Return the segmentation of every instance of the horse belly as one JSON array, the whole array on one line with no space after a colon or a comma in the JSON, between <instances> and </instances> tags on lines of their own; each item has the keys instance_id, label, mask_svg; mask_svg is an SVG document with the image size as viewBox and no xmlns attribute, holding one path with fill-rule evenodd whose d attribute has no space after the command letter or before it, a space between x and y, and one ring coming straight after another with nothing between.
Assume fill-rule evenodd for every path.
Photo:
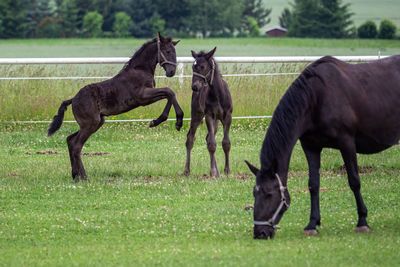
<instances>
[{"instance_id":1,"label":"horse belly","mask_svg":"<svg viewBox=\"0 0 400 267\"><path fill-rule=\"evenodd\" d=\"M355 138L356 149L357 153L366 154L372 154L380 152L392 146L396 143L398 143L398 139L394 142L380 142L380 140L375 138L370 137L364 134L358 133L357 134Z\"/></svg>"}]
</instances>

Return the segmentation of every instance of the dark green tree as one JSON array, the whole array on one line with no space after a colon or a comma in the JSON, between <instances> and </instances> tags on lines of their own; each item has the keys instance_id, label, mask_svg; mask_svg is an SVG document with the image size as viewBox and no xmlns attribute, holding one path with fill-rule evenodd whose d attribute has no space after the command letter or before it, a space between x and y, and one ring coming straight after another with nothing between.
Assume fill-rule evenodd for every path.
<instances>
[{"instance_id":1,"label":"dark green tree","mask_svg":"<svg viewBox=\"0 0 400 267\"><path fill-rule=\"evenodd\" d=\"M367 21L358 27L360 28L357 29L358 37L361 38L366 38L371 39L376 38L377 34L378 34L377 27L374 21L370 20L368 21Z\"/></svg>"},{"instance_id":2,"label":"dark green tree","mask_svg":"<svg viewBox=\"0 0 400 267\"><path fill-rule=\"evenodd\" d=\"M285 22L289 22L288 27L288 36L301 37L328 38L344 38L351 35L352 27L353 23L351 18L354 14L349 11L350 4L342 4L342 0L296 0L291 4L292 8L290 12L290 19Z\"/></svg>"},{"instance_id":3,"label":"dark green tree","mask_svg":"<svg viewBox=\"0 0 400 267\"><path fill-rule=\"evenodd\" d=\"M76 36L78 32L79 22L78 15L79 9L76 4L76 0L64 0L61 4L59 8L59 11L60 23L62 30L62 34L61 32L62 37L74 37Z\"/></svg>"},{"instance_id":4,"label":"dark green tree","mask_svg":"<svg viewBox=\"0 0 400 267\"><path fill-rule=\"evenodd\" d=\"M189 19L186 22L190 31L194 33L200 33L204 39L209 36L232 36L235 30L240 28L242 23L240 18L241 18L243 11L243 7L240 2L233 0L192 0L189 4L191 12Z\"/></svg>"},{"instance_id":5,"label":"dark green tree","mask_svg":"<svg viewBox=\"0 0 400 267\"><path fill-rule=\"evenodd\" d=\"M152 16L155 11L157 11L156 2L149 0L117 0L114 7L115 11L122 11L127 13L131 18L133 22L132 35L136 37L147 38L154 37L152 34L150 25L149 20Z\"/></svg>"},{"instance_id":6,"label":"dark green tree","mask_svg":"<svg viewBox=\"0 0 400 267\"><path fill-rule=\"evenodd\" d=\"M378 38L385 39L393 39L395 36L396 31L397 27L396 26L391 20L385 19L380 22L379 32L378 33Z\"/></svg>"},{"instance_id":7,"label":"dark green tree","mask_svg":"<svg viewBox=\"0 0 400 267\"><path fill-rule=\"evenodd\" d=\"M149 24L152 36L156 36L158 32L164 32L165 26L165 20L161 18L161 17L156 11L149 20Z\"/></svg>"},{"instance_id":8,"label":"dark green tree","mask_svg":"<svg viewBox=\"0 0 400 267\"><path fill-rule=\"evenodd\" d=\"M0 3L0 20L1 24L0 29L0 38L21 38L26 37L28 26L26 19L27 9L29 5L29 1L23 0L2 0Z\"/></svg>"},{"instance_id":9,"label":"dark green tree","mask_svg":"<svg viewBox=\"0 0 400 267\"><path fill-rule=\"evenodd\" d=\"M318 17L319 27L318 32L319 30L320 36L318 37L327 38L341 38L350 37L351 33L353 22L350 18L355 14L349 11L350 3L341 5L341 0L320 0L320 4Z\"/></svg>"},{"instance_id":10,"label":"dark green tree","mask_svg":"<svg viewBox=\"0 0 400 267\"><path fill-rule=\"evenodd\" d=\"M291 13L289 8L284 8L284 10L282 12L280 17L279 18L279 22L280 26L287 29L289 26L291 22Z\"/></svg>"},{"instance_id":11,"label":"dark green tree","mask_svg":"<svg viewBox=\"0 0 400 267\"><path fill-rule=\"evenodd\" d=\"M273 9L264 7L263 0L243 0L244 4L243 10L242 17L246 19L249 17L251 17L255 19L257 23L257 25L261 28L268 24L271 20L269 16L272 10Z\"/></svg>"},{"instance_id":12,"label":"dark green tree","mask_svg":"<svg viewBox=\"0 0 400 267\"><path fill-rule=\"evenodd\" d=\"M83 25L82 23L83 33L85 37L97 38L102 36L102 30L103 18L101 14L100 14L96 11L91 11L86 14L83 19Z\"/></svg>"},{"instance_id":13,"label":"dark green tree","mask_svg":"<svg viewBox=\"0 0 400 267\"><path fill-rule=\"evenodd\" d=\"M115 18L116 11L115 10L115 5L113 0L93 0L93 2L92 6L90 10L99 12L103 17L103 21L102 30L106 32L111 32L113 29L113 25Z\"/></svg>"},{"instance_id":14,"label":"dark green tree","mask_svg":"<svg viewBox=\"0 0 400 267\"><path fill-rule=\"evenodd\" d=\"M165 31L170 32L185 34L189 31L188 24L190 24L190 18L191 12L197 12L190 8L190 4L191 0L155 0L156 4L157 12L160 16L165 22Z\"/></svg>"},{"instance_id":15,"label":"dark green tree","mask_svg":"<svg viewBox=\"0 0 400 267\"><path fill-rule=\"evenodd\" d=\"M129 15L124 12L117 12L115 15L115 19L113 27L114 36L119 37L127 37L131 35L131 32L130 32L133 26L133 22Z\"/></svg>"}]
</instances>

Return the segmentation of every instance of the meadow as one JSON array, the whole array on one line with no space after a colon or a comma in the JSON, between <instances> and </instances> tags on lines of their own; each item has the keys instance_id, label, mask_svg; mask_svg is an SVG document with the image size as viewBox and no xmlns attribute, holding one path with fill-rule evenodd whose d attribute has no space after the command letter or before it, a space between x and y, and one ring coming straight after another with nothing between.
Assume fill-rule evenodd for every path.
<instances>
[{"instance_id":1,"label":"meadow","mask_svg":"<svg viewBox=\"0 0 400 267\"><path fill-rule=\"evenodd\" d=\"M0 266L156 266L270 266L313 266L321 264L328 266L394 266L400 261L398 250L400 243L400 176L399 145L375 155L358 155L363 197L369 211L368 221L372 229L370 234L354 234L357 217L355 201L347 181L339 151L329 149L323 150L321 172L321 207L322 223L318 237L302 237L302 231L308 221L310 203L307 185L308 167L299 143L295 146L291 160L288 183L292 203L282 220L274 240L253 240L252 235L252 211L243 209L253 202L252 190L255 178L244 163L245 158L259 167L259 153L270 119L233 120L231 131L231 175L217 179L209 176L209 155L205 144L206 126L200 126L192 153L192 174L188 177L182 176L186 155L185 141L190 122L185 121L180 133L174 129L174 121L168 121L155 128L149 128L146 122L107 123L85 143L83 161L91 182L74 183L71 179L69 158L65 138L78 129L76 123L64 123L60 130L51 138L46 137L48 123L24 124L6 122L12 120L50 120L63 99L71 98L89 80L37 81L20 81L0 80ZM364 55L375 55L378 48L396 55L400 52L400 41L354 40L260 39L183 40L178 47L178 56L188 56L191 50L210 49L218 45L217 56L247 55L242 46L247 46L250 55L274 55L269 53L281 49L281 55L288 55L298 48L299 55L323 55L337 51L337 55L348 55L350 51ZM103 40L1 40L0 47L7 57L129 56L144 40ZM234 104L234 116L271 115L280 98L296 76L277 76L273 77L235 77L226 79L231 88ZM53 65L21 66L0 66L1 76L104 76L116 74L122 66L112 65ZM220 64L221 73L300 72L306 64L267 64L260 66ZM184 111L186 118L190 117L190 78L180 83L177 78L156 80L157 84L173 88ZM165 100L149 107L141 108L109 119L155 118L161 113ZM223 168L222 134L220 130L217 135L217 164ZM73 119L70 108L65 115L67 120ZM189 64L185 69L185 74L191 73ZM169 118L175 118L172 110Z\"/></svg>"},{"instance_id":2,"label":"meadow","mask_svg":"<svg viewBox=\"0 0 400 267\"><path fill-rule=\"evenodd\" d=\"M372 0L343 0L342 3L350 4L349 10L354 13L352 19L356 27L360 26L363 23L368 20L373 20L378 26L382 19L389 19L393 21L399 28L400 24L400 18L398 15L398 10L400 6L398 0L382 0L378 1ZM263 0L265 6L273 9L270 16L271 20L271 23L265 26L264 29L274 26L279 25L279 18L284 8L290 8L290 3L295 2L292 0Z\"/></svg>"}]
</instances>

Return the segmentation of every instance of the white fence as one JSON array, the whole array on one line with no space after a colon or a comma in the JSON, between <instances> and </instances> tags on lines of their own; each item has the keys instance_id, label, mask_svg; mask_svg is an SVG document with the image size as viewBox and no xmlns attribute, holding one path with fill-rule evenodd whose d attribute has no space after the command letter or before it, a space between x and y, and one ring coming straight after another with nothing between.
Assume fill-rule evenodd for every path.
<instances>
[{"instance_id":1,"label":"white fence","mask_svg":"<svg viewBox=\"0 0 400 267\"><path fill-rule=\"evenodd\" d=\"M0 58L0 65L31 64L122 64L128 61L131 58L121 57L109 57L105 58ZM298 56L294 57L215 57L215 60L219 63L302 63L310 63L322 57L319 56ZM62 79L106 79L111 77L0 77L0 80L41 80L45 79L49 80ZM366 62L388 57L387 56L376 56L335 56L339 59L348 62ZM175 77L180 79L182 83L182 78L193 77L190 75L183 75L183 63L191 63L195 60L191 57L177 57L178 68L178 72ZM224 77L241 76L264 76L287 75L297 75L300 73L263 73L259 74L225 74ZM272 116L268 115L266 116L257 116L233 117L233 119L248 119L271 118ZM106 122L126 122L147 121L151 121L151 119L138 119L136 120L106 120ZM9 123L48 123L51 121L13 121ZM158 78L163 78L166 76L155 76ZM190 120L190 118L185 118L185 120ZM171 121L176 119L167 119ZM64 121L67 122L75 122L73 121Z\"/></svg>"}]
</instances>

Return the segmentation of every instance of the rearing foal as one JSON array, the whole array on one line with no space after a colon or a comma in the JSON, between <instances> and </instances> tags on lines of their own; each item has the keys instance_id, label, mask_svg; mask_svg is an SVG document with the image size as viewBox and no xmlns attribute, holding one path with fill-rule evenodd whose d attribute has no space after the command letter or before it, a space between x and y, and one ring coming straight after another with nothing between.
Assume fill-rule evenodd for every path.
<instances>
[{"instance_id":1,"label":"rearing foal","mask_svg":"<svg viewBox=\"0 0 400 267\"><path fill-rule=\"evenodd\" d=\"M162 99L167 99L168 101L161 115L150 123L150 127L155 127L167 119L172 104L176 113L176 129L180 130L183 119L183 113L176 99L174 92L169 88L155 88L155 82L154 77L156 65L159 63L164 69L167 77L171 77L175 75L176 67L176 56L175 47L179 41L173 42L171 37L164 38L159 32L158 37L144 44L125 65L123 69L113 78L101 82L90 84L82 88L72 99L66 100L62 103L48 130L48 136L52 135L60 128L63 121L64 114L68 105L72 104L72 110L75 118L80 127L78 131L67 137L67 141L72 171L72 176L75 181L79 181L79 176L83 180L87 180L87 176L81 158L81 151L84 144L92 134L96 132L103 124L106 116L120 114L140 106L146 106Z\"/></svg>"},{"instance_id":2,"label":"rearing foal","mask_svg":"<svg viewBox=\"0 0 400 267\"><path fill-rule=\"evenodd\" d=\"M220 173L217 166L215 157L216 145L215 135L218 129L219 119L223 125L224 135L222 144L225 155L225 163L224 174L230 174L229 159L229 154L231 145L229 135L229 131L232 119L233 106L230 92L227 84L222 78L219 72L218 67L213 58L216 48L207 53L203 52L196 54L193 50L191 53L195 60L193 67L192 89L191 116L191 123L186 142L187 153L187 157L184 175L190 175L190 162L191 152L195 139L195 134L198 127L202 122L203 118L205 117L208 133L206 139L211 161L210 175L219 177Z\"/></svg>"}]
</instances>

